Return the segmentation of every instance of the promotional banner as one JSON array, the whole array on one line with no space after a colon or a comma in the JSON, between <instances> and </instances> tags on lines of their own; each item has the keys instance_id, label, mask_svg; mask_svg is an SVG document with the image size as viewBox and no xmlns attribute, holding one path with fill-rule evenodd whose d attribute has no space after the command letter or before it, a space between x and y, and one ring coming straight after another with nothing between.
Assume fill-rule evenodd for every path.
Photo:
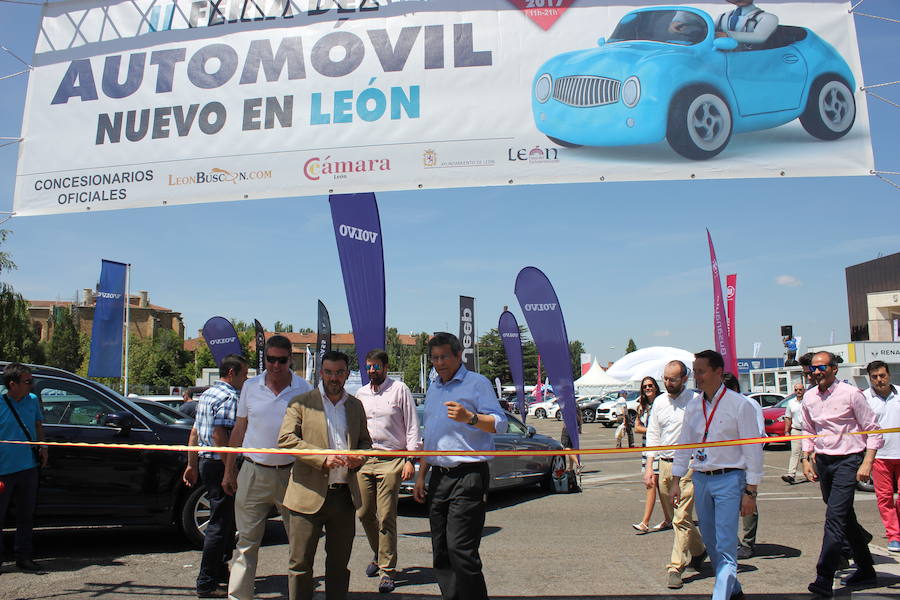
<instances>
[{"instance_id":1,"label":"promotional banner","mask_svg":"<svg viewBox=\"0 0 900 600\"><path fill-rule=\"evenodd\" d=\"M316 353L312 351L309 345L307 343L306 348L305 372L307 381L312 382L314 376L316 360Z\"/></svg>"},{"instance_id":2,"label":"promotional banner","mask_svg":"<svg viewBox=\"0 0 900 600\"><path fill-rule=\"evenodd\" d=\"M265 350L265 341L264 328L258 320L254 320L255 332L256 359L257 367L257 374L262 374L266 367L264 354Z\"/></svg>"},{"instance_id":3,"label":"promotional banner","mask_svg":"<svg viewBox=\"0 0 900 600\"><path fill-rule=\"evenodd\" d=\"M462 347L462 355L463 363L468 371L477 371L475 345L476 341L474 317L474 298L460 295L459 298L459 337Z\"/></svg>"},{"instance_id":4,"label":"promotional banner","mask_svg":"<svg viewBox=\"0 0 900 600\"><path fill-rule=\"evenodd\" d=\"M737 357L736 346L736 329L735 312L736 290L736 282L737 274L728 274L726 277L726 311L728 326L729 340L731 356L735 357L735 362Z\"/></svg>"},{"instance_id":5,"label":"promotional banner","mask_svg":"<svg viewBox=\"0 0 900 600\"><path fill-rule=\"evenodd\" d=\"M534 267L526 267L519 272L515 285L515 293L526 320L528 328L541 356L553 390L558 399L567 430L575 448L579 448L578 424L574 391L572 367L569 352L569 344L564 319L557 295L545 273Z\"/></svg>"},{"instance_id":6,"label":"promotional banner","mask_svg":"<svg viewBox=\"0 0 900 600\"><path fill-rule=\"evenodd\" d=\"M356 194L336 194L329 197L334 228L357 355L360 365L365 365L365 356L370 350L385 347L385 281L383 251L379 213L375 196L371 193ZM361 368L362 385L368 384L368 374Z\"/></svg>"},{"instance_id":7,"label":"promotional banner","mask_svg":"<svg viewBox=\"0 0 900 600\"><path fill-rule=\"evenodd\" d=\"M592 365L593 360L591 354L587 353L581 353L580 357L581 371L582 375L586 374L590 369Z\"/></svg>"},{"instance_id":8,"label":"promotional banner","mask_svg":"<svg viewBox=\"0 0 900 600\"><path fill-rule=\"evenodd\" d=\"M740 35L717 37L715 28L729 28L725 1L578 0L443 0L439 2L367 0L72 0L45 3L28 82L13 209L17 216L262 198L476 186L643 180L867 175L874 165L855 25L847 0L767 0L752 26L772 32L750 43Z\"/></svg>"},{"instance_id":9,"label":"promotional banner","mask_svg":"<svg viewBox=\"0 0 900 600\"><path fill-rule=\"evenodd\" d=\"M504 311L499 318L498 329L508 362L513 384L516 389L516 394L519 418L524 422L527 416L527 410L525 404L523 355L520 330L515 316L509 311Z\"/></svg>"},{"instance_id":10,"label":"promotional banner","mask_svg":"<svg viewBox=\"0 0 900 600\"><path fill-rule=\"evenodd\" d=\"M318 302L317 323L316 359L313 385L317 387L319 380L319 375L324 354L331 351L331 336L332 338L330 318L328 311L320 299Z\"/></svg>"},{"instance_id":11,"label":"promotional banner","mask_svg":"<svg viewBox=\"0 0 900 600\"><path fill-rule=\"evenodd\" d=\"M722 293L720 272L711 236L707 228L708 242L712 273L713 295L713 329L716 351L722 355L724 362L724 371L737 375L737 357L732 353L723 293Z\"/></svg>"},{"instance_id":12,"label":"promotional banner","mask_svg":"<svg viewBox=\"0 0 900 600\"><path fill-rule=\"evenodd\" d=\"M122 377L123 337L123 325L125 321L125 297L127 264L102 259L100 280L97 288L91 338L90 357L88 371L88 377Z\"/></svg>"},{"instance_id":13,"label":"promotional banner","mask_svg":"<svg viewBox=\"0 0 900 600\"><path fill-rule=\"evenodd\" d=\"M226 318L219 316L214 316L205 323L202 329L202 334L205 341L211 352L216 365L219 366L224 358L231 354L243 355L243 351L236 332L232 323Z\"/></svg>"}]
</instances>

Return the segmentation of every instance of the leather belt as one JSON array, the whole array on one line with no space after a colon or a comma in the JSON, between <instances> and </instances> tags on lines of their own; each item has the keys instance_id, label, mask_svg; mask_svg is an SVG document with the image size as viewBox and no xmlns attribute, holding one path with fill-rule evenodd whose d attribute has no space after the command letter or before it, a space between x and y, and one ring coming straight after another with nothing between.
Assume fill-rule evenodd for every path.
<instances>
[{"instance_id":1,"label":"leather belt","mask_svg":"<svg viewBox=\"0 0 900 600\"><path fill-rule=\"evenodd\" d=\"M456 476L472 472L475 472L487 467L487 463L480 461L462 463L454 467L445 467L436 465L432 465L431 468L444 475Z\"/></svg>"},{"instance_id":2,"label":"leather belt","mask_svg":"<svg viewBox=\"0 0 900 600\"><path fill-rule=\"evenodd\" d=\"M674 458L670 457L658 457L658 460L671 463L674 461Z\"/></svg>"},{"instance_id":3,"label":"leather belt","mask_svg":"<svg viewBox=\"0 0 900 600\"><path fill-rule=\"evenodd\" d=\"M730 472L743 470L738 468L721 468L723 469L718 469L707 471L696 471L703 474L712 476L717 475L721 475Z\"/></svg>"},{"instance_id":4,"label":"leather belt","mask_svg":"<svg viewBox=\"0 0 900 600\"><path fill-rule=\"evenodd\" d=\"M249 462L255 465L266 468L278 470L285 469L290 469L293 465L293 463L289 463L282 465L270 465L261 463L248 458L244 456L244 461Z\"/></svg>"},{"instance_id":5,"label":"leather belt","mask_svg":"<svg viewBox=\"0 0 900 600\"><path fill-rule=\"evenodd\" d=\"M348 484L346 483L333 483L328 485L328 489L331 490L336 490L348 488Z\"/></svg>"}]
</instances>

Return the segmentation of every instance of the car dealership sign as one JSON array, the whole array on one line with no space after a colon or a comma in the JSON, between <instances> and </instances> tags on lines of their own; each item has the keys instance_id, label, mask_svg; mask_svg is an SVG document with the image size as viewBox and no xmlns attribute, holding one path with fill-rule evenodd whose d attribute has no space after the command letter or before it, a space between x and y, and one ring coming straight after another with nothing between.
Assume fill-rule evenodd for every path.
<instances>
[{"instance_id":1,"label":"car dealership sign","mask_svg":"<svg viewBox=\"0 0 900 600\"><path fill-rule=\"evenodd\" d=\"M342 0L74 0L45 4L27 95L14 204L17 216L274 197L442 187L661 179L865 175L874 166L853 20L846 1L766 2L764 8L777 16L781 25L765 42L752 47L715 36L715 21L729 4L670 2L664 8L633 0L442 0L432 1Z\"/></svg>"}]
</instances>

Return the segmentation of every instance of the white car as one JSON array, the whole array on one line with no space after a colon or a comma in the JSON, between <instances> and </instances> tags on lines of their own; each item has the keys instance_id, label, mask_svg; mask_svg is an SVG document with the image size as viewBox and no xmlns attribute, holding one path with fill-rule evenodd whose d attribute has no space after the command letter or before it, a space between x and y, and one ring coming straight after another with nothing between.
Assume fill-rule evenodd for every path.
<instances>
[{"instance_id":1,"label":"white car","mask_svg":"<svg viewBox=\"0 0 900 600\"><path fill-rule=\"evenodd\" d=\"M617 407L617 400L608 400L603 402L597 407L595 420L601 423L606 427L613 427L619 423L619 413ZM629 392L626 398L626 404L629 417L633 423L637 415L639 392Z\"/></svg>"},{"instance_id":2,"label":"white car","mask_svg":"<svg viewBox=\"0 0 900 600\"><path fill-rule=\"evenodd\" d=\"M559 407L556 396L548 400L531 404L528 408L527 415L539 418L547 418L549 414L550 409L557 410L560 408Z\"/></svg>"},{"instance_id":3,"label":"white car","mask_svg":"<svg viewBox=\"0 0 900 600\"><path fill-rule=\"evenodd\" d=\"M785 395L771 392L758 392L749 394L746 396L758 402L763 409L774 406L785 399Z\"/></svg>"}]
</instances>

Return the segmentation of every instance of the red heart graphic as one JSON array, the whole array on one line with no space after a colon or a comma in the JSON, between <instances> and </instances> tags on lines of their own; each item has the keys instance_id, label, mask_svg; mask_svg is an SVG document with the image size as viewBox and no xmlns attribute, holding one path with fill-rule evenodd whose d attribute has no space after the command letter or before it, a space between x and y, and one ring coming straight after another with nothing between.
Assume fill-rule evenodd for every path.
<instances>
[{"instance_id":1,"label":"red heart graphic","mask_svg":"<svg viewBox=\"0 0 900 600\"><path fill-rule=\"evenodd\" d=\"M552 26L575 0L508 0L514 5L524 12L530 19L545 31L549 30Z\"/></svg>"}]
</instances>

